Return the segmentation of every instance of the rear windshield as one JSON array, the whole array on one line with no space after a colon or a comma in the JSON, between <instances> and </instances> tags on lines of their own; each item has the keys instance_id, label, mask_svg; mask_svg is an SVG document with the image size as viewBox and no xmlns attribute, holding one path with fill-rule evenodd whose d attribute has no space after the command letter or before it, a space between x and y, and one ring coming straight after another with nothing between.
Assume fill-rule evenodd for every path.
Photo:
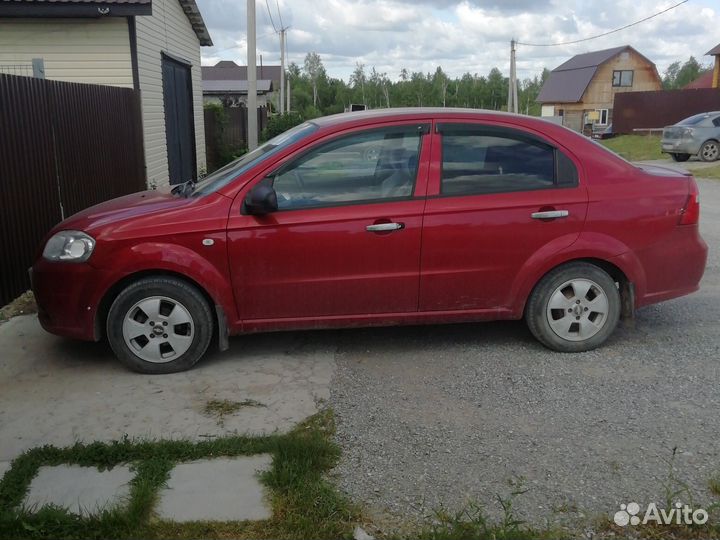
<instances>
[{"instance_id":1,"label":"rear windshield","mask_svg":"<svg viewBox=\"0 0 720 540\"><path fill-rule=\"evenodd\" d=\"M690 126L699 124L706 119L709 118L709 114L703 113L701 114L695 115L681 121L676 125Z\"/></svg>"},{"instance_id":2,"label":"rear windshield","mask_svg":"<svg viewBox=\"0 0 720 540\"><path fill-rule=\"evenodd\" d=\"M214 192L226 185L243 173L283 149L306 137L317 130L317 125L310 122L306 122L287 131L270 140L257 148L209 175L197 184L192 196L199 196Z\"/></svg>"}]
</instances>

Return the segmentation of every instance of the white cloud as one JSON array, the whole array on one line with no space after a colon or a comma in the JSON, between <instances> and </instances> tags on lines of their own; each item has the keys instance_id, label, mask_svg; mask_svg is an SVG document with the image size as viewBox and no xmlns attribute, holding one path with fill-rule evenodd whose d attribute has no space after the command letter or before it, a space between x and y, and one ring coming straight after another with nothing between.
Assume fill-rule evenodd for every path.
<instances>
[{"instance_id":1,"label":"white cloud","mask_svg":"<svg viewBox=\"0 0 720 540\"><path fill-rule=\"evenodd\" d=\"M527 43L565 42L599 34L640 19L672 5L675 0L606 0L601 3L593 0L293 0L277 0L284 24L291 27L288 34L289 60L301 64L307 52L318 51L329 74L347 79L358 61L396 78L402 70L431 72L439 65L453 77L467 72L487 74L493 66L507 72L509 61L509 42L512 37ZM661 72L673 61L687 59L691 54L707 65L711 59L701 56L719 41L720 15L712 8L715 0L694 0L669 12L627 30L584 43L554 47L518 47L517 57L519 77L532 77L546 67L552 69L574 54L627 44L631 45L655 62ZM210 65L220 59L231 59L245 63L245 0L197 0L216 46L203 49L203 62ZM269 5L275 24L279 25L276 0L258 1L256 5L258 49L266 64L279 63L279 43L267 13Z\"/></svg>"}]
</instances>

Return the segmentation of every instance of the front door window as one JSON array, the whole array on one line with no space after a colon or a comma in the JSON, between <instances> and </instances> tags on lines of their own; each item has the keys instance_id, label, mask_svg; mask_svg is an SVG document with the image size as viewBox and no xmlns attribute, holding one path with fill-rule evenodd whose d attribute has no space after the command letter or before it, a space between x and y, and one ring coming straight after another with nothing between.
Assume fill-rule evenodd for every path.
<instances>
[{"instance_id":1,"label":"front door window","mask_svg":"<svg viewBox=\"0 0 720 540\"><path fill-rule=\"evenodd\" d=\"M368 131L341 137L312 150L294 161L271 174L269 178L278 196L279 210L290 210L407 199L412 196L416 178L422 130L417 125Z\"/></svg>"}]
</instances>

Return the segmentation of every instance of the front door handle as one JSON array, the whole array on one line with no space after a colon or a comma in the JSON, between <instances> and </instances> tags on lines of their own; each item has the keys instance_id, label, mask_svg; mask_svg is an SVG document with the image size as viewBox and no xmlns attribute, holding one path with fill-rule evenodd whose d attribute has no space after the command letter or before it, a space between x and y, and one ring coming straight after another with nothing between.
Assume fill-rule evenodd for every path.
<instances>
[{"instance_id":1,"label":"front door handle","mask_svg":"<svg viewBox=\"0 0 720 540\"><path fill-rule=\"evenodd\" d=\"M390 223L382 223L374 224L366 226L366 230L370 232L383 232L399 230L404 228L404 223L396 223L392 222Z\"/></svg>"},{"instance_id":2,"label":"front door handle","mask_svg":"<svg viewBox=\"0 0 720 540\"><path fill-rule=\"evenodd\" d=\"M569 210L551 210L549 211L543 211L535 212L531 214L531 218L536 219L549 219L564 218L569 216Z\"/></svg>"}]
</instances>

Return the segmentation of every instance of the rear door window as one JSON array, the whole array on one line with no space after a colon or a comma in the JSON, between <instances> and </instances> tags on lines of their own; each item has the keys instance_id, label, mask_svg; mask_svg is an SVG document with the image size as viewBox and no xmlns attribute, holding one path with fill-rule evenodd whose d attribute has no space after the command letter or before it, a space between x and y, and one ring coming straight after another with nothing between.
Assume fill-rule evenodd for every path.
<instances>
[{"instance_id":1,"label":"rear door window","mask_svg":"<svg viewBox=\"0 0 720 540\"><path fill-rule=\"evenodd\" d=\"M539 138L511 129L462 124L442 124L438 127L442 135L442 169L441 194L450 196L535 190L578 185L577 169L571 159L559 150Z\"/></svg>"}]
</instances>

